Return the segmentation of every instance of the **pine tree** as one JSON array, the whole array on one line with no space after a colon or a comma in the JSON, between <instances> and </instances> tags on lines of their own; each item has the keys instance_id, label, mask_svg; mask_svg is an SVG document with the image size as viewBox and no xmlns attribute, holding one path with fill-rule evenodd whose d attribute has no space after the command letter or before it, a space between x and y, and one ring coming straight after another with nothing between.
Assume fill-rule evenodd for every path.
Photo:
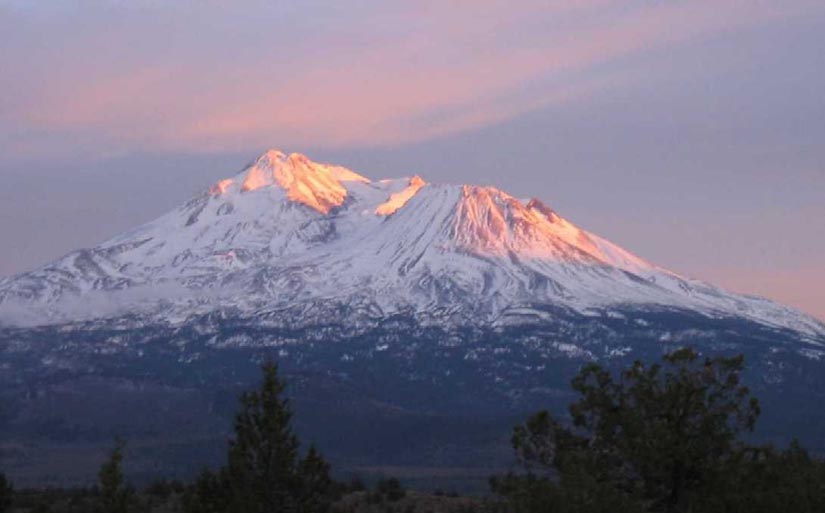
<instances>
[{"instance_id":1,"label":"pine tree","mask_svg":"<svg viewBox=\"0 0 825 513\"><path fill-rule=\"evenodd\" d=\"M193 486L186 489L183 498L183 511L186 513L225 513L229 511L230 501L228 480L225 467L217 473L213 472L208 469L204 469L195 482Z\"/></svg>"},{"instance_id":2,"label":"pine tree","mask_svg":"<svg viewBox=\"0 0 825 513\"><path fill-rule=\"evenodd\" d=\"M286 386L278 377L277 368L273 363L263 366L263 381L259 390L244 393L240 399L241 409L235 419L235 437L230 443L228 459L228 472L231 489L233 511L240 513L251 513L275 511L289 512L298 510L297 498L300 493L297 463L299 443L291 428L292 414L288 399L282 397Z\"/></svg>"},{"instance_id":3,"label":"pine tree","mask_svg":"<svg viewBox=\"0 0 825 513\"><path fill-rule=\"evenodd\" d=\"M593 366L586 369L574 380L573 386L582 396L582 400L570 407L574 425L592 433L591 447L605 464L614 468L614 477L624 481L624 486L641 485L641 493L666 512L684 509L708 485L716 481L723 466L742 447L738 442L739 433L752 430L760 412L757 400L750 397L748 388L740 384L740 374L743 368L743 356L701 359L692 349L682 349L666 355L663 363L646 366L639 361L623 372L618 383L603 369Z\"/></svg>"},{"instance_id":4,"label":"pine tree","mask_svg":"<svg viewBox=\"0 0 825 513\"><path fill-rule=\"evenodd\" d=\"M507 497L529 503L540 492L548 499L535 503L537 510L521 506L520 511L548 511L540 502L564 504L572 511L604 512L611 511L695 511L708 495L717 492L727 473L742 460L746 449L739 439L740 433L752 430L760 411L758 403L740 382L743 357L702 359L691 349L682 349L666 355L663 364L646 365L637 361L616 378L607 370L597 365L586 366L573 381L573 387L582 397L569 407L574 427L564 427L545 412L540 412L514 430L513 445L529 472L528 477L510 476L494 481L494 489Z\"/></svg>"},{"instance_id":5,"label":"pine tree","mask_svg":"<svg viewBox=\"0 0 825 513\"><path fill-rule=\"evenodd\" d=\"M102 465L99 471L99 484L101 496L101 513L126 513L128 508L132 493L130 489L125 485L122 469L123 453L125 442L118 438L106 461Z\"/></svg>"},{"instance_id":6,"label":"pine tree","mask_svg":"<svg viewBox=\"0 0 825 513\"><path fill-rule=\"evenodd\" d=\"M299 442L291 427L292 413L288 399L284 398L285 384L280 380L276 364L267 364L262 367L263 379L258 390L244 393L240 399L240 409L235 418L233 439L229 442L227 466L216 474L205 470L183 500L186 513L216 513L220 512L245 513L323 513L329 510L331 482L328 465L315 448L311 446L303 460L299 456Z\"/></svg>"},{"instance_id":7,"label":"pine tree","mask_svg":"<svg viewBox=\"0 0 825 513\"><path fill-rule=\"evenodd\" d=\"M299 471L299 477L302 485L301 500L301 511L305 513L326 513L329 509L329 494L332 484L329 472L331 468L312 444L300 464Z\"/></svg>"},{"instance_id":8,"label":"pine tree","mask_svg":"<svg viewBox=\"0 0 825 513\"><path fill-rule=\"evenodd\" d=\"M13 498L13 487L6 477L4 473L0 472L0 513L5 513L10 511Z\"/></svg>"}]
</instances>

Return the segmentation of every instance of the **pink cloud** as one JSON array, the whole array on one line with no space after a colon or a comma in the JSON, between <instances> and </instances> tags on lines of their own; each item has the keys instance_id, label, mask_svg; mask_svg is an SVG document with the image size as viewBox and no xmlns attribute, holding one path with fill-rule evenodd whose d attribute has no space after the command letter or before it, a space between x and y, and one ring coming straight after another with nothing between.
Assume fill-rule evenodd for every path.
<instances>
[{"instance_id":1,"label":"pink cloud","mask_svg":"<svg viewBox=\"0 0 825 513\"><path fill-rule=\"evenodd\" d=\"M555 103L568 102L609 87L641 79L602 69L615 60L806 11L815 5L804 0L791 6L736 1L644 2L581 0L573 2L528 2L515 8L511 2L414 3L362 13L314 32L275 16L269 21L263 4L258 18L247 19L242 11L214 4L199 9L187 3L158 17L139 11L122 20L116 8L97 23L86 20L88 34L52 18L38 21L61 35L78 37L58 47L39 48L40 63L22 63L19 69L33 88L15 90L14 106L2 113L7 151L27 148L25 132L64 134L70 139L121 150L222 150L264 146L346 146L396 144L442 136L491 124Z\"/></svg>"}]
</instances>

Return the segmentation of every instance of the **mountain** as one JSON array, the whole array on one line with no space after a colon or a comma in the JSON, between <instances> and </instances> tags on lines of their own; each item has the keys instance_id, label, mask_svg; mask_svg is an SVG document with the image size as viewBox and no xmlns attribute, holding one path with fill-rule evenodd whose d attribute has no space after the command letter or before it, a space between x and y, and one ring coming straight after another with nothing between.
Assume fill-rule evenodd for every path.
<instances>
[{"instance_id":1,"label":"mountain","mask_svg":"<svg viewBox=\"0 0 825 513\"><path fill-rule=\"evenodd\" d=\"M825 338L825 326L811 317L763 299L732 294L653 265L606 240L575 226L537 199L521 201L493 187L429 184L419 177L372 181L343 167L314 163L302 155L267 151L239 175L222 181L165 216L91 249L74 252L38 270L0 282L0 307L6 322L33 325L106 318L139 312L143 321L177 324L216 310L244 316L266 316L268 321L289 326L310 326L346 310L347 321L366 325L399 313L410 314L424 324L490 326L540 321L547 305L593 315L608 314L611 307L628 306L689 309L710 316L742 317L773 327L792 329L811 342Z\"/></svg>"},{"instance_id":2,"label":"mountain","mask_svg":"<svg viewBox=\"0 0 825 513\"><path fill-rule=\"evenodd\" d=\"M275 357L291 376L301 425L344 467L360 469L395 468L418 475L414 469L461 467L460 476L472 475L477 461L506 462L507 428L530 410L549 406L561 412L569 397L567 382L581 363L594 360L617 366L634 358L655 358L667 349L690 343L707 352L745 352L751 362L753 386L780 407L821 405L825 325L810 316L762 298L738 295L659 267L568 221L538 199L521 200L493 187L428 183L418 176L374 181L342 167L317 163L302 155L268 150L235 177L225 179L166 215L93 248L77 251L37 270L0 281L0 400L11 406L0 410L0 434L13 441L10 455L20 476L43 481L45 471L30 456L91 450L115 430L140 441L144 466L163 451L165 468L184 472L214 453L214 441L226 428L235 392L254 378L256 364ZM790 429L825 427L825 413L810 422L790 413L769 421L765 436L805 435ZM135 420L134 411L159 411Z\"/></svg>"}]
</instances>

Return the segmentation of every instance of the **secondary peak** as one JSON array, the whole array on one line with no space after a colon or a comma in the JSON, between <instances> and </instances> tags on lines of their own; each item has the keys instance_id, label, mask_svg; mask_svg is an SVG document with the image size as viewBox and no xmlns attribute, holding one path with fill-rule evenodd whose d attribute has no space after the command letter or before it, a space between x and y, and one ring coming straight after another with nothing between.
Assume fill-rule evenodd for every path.
<instances>
[{"instance_id":1,"label":"secondary peak","mask_svg":"<svg viewBox=\"0 0 825 513\"><path fill-rule=\"evenodd\" d=\"M398 192L391 194L387 201L378 206L375 211L376 215L388 216L394 213L405 205L426 183L420 176L416 175L409 180L408 186Z\"/></svg>"}]
</instances>

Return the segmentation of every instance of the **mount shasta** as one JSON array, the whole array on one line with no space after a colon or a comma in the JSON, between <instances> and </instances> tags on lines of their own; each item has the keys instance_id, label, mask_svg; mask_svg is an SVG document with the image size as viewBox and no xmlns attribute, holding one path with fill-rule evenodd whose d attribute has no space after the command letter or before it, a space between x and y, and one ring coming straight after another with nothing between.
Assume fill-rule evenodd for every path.
<instances>
[{"instance_id":1,"label":"mount shasta","mask_svg":"<svg viewBox=\"0 0 825 513\"><path fill-rule=\"evenodd\" d=\"M170 473L188 473L216 456L214 440L226 431L236 392L255 378L258 362L277 358L290 379L299 426L343 468L380 473L389 468L411 480L453 475L471 479L508 462L506 443L509 426L534 409L549 407L560 416L570 398L567 383L582 363L596 360L612 367L636 358L651 359L677 346L691 345L704 352L746 353L750 384L768 411L760 436L778 439L797 434L818 448L825 416L819 412L825 391L825 325L815 318L765 299L735 294L659 267L596 235L579 228L537 199L520 200L492 187L427 183L419 177L373 181L343 167L312 162L306 156L268 150L234 178L223 180L168 214L93 248L73 252L38 270L0 280L0 386L2 449L21 480L47 481L46 453L82 462L115 432L137 442L134 473L151 472L159 460ZM133 411L150 406L158 413L134 418ZM79 481L94 468L76 464Z\"/></svg>"}]
</instances>

